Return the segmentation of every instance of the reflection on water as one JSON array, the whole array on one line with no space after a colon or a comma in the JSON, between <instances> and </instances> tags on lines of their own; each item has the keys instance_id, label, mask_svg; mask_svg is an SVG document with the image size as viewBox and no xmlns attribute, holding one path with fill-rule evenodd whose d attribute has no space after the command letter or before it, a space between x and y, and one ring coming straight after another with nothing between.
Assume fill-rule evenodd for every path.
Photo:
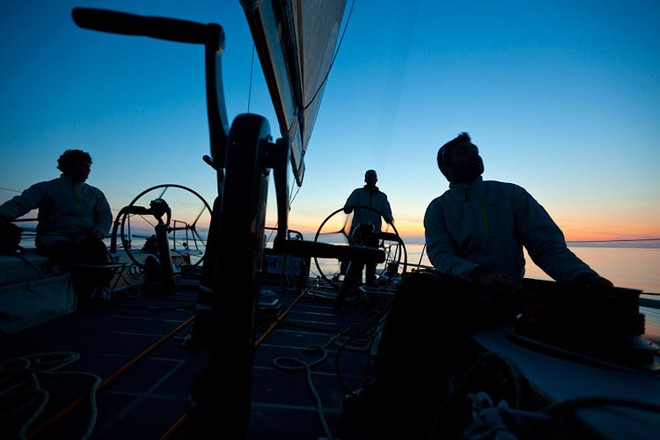
<instances>
[{"instance_id":1,"label":"reflection on water","mask_svg":"<svg viewBox=\"0 0 660 440\"><path fill-rule=\"evenodd\" d=\"M601 275L609 279L618 286L639 289L651 293L660 293L660 248L620 248L588 247L573 247L572 251Z\"/></svg>"},{"instance_id":2,"label":"reflection on water","mask_svg":"<svg viewBox=\"0 0 660 440\"><path fill-rule=\"evenodd\" d=\"M660 293L660 248L618 248L596 247L570 247L571 251L604 277L610 279L616 286L639 289L649 293ZM538 279L551 280L546 274L532 262L531 258L525 253L526 265L526 277ZM414 266L419 263L423 245L407 244L409 264ZM430 266L429 261L425 253L420 264Z\"/></svg>"}]
</instances>

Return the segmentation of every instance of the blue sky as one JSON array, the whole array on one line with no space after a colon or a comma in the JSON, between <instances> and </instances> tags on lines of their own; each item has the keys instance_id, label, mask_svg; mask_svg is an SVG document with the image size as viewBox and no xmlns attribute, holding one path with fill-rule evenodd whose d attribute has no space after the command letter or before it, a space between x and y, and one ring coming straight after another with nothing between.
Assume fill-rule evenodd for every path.
<instances>
[{"instance_id":1,"label":"blue sky","mask_svg":"<svg viewBox=\"0 0 660 440\"><path fill-rule=\"evenodd\" d=\"M448 187L435 165L436 148L462 131L470 132L487 165L484 178L514 182L524 186L543 204L571 240L660 237L660 4L656 1L421 1L357 1L327 85L307 154L305 179L293 201L289 227L313 233L327 215L342 206L351 190L362 185L365 169L377 169L380 189L388 194L400 233L420 232L426 205ZM174 182L195 189L211 203L215 196L215 174L200 158L209 152L202 48L184 44L94 32L76 27L69 12L77 5L221 24L227 36L223 67L229 119L248 111L268 117L275 138L280 132L257 59L252 67L252 39L239 1L71 1L4 0L0 5L0 58L3 65L0 86L0 203L37 181L57 178L56 159L67 147L90 151L95 160L89 182L105 191L115 212L148 187ZM269 223L275 224L275 197L271 192Z\"/></svg>"}]
</instances>

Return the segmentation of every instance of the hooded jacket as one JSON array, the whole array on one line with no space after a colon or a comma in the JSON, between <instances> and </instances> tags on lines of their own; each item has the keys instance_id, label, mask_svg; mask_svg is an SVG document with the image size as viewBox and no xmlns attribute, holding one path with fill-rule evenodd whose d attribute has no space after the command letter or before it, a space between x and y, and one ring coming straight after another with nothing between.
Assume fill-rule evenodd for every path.
<instances>
[{"instance_id":1,"label":"hooded jacket","mask_svg":"<svg viewBox=\"0 0 660 440\"><path fill-rule=\"evenodd\" d=\"M19 195L6 202L0 206L0 213L12 219L16 219L34 209L38 209L37 241L42 245L49 246L57 239L64 237L73 240L88 236L91 231L97 230L107 235L112 224L112 213L108 202L102 191L83 182L79 183L74 183L69 176L62 174L59 178L34 184Z\"/></svg>"},{"instance_id":2,"label":"hooded jacket","mask_svg":"<svg viewBox=\"0 0 660 440\"><path fill-rule=\"evenodd\" d=\"M427 208L424 219L427 252L430 260L436 270L467 280L477 267L486 266L519 281L524 277L525 269L523 245L535 264L556 281L566 283L572 282L583 273L597 274L568 249L562 232L542 206L523 188L515 184L495 181L485 181L480 177L472 183L462 184L452 183L446 192L432 201Z\"/></svg>"}]
</instances>

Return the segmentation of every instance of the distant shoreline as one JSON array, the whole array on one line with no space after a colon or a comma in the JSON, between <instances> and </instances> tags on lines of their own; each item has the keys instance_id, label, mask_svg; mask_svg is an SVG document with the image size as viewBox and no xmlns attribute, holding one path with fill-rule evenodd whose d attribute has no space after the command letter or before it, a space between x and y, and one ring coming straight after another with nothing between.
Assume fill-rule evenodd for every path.
<instances>
[{"instance_id":1,"label":"distant shoreline","mask_svg":"<svg viewBox=\"0 0 660 440\"><path fill-rule=\"evenodd\" d=\"M567 241L567 245L570 247L591 247L614 248L660 248L660 240L630 239L632 240L613 240L591 241Z\"/></svg>"},{"instance_id":2,"label":"distant shoreline","mask_svg":"<svg viewBox=\"0 0 660 440\"><path fill-rule=\"evenodd\" d=\"M582 247L605 248L652 248L650 249L660 248L660 238L651 238L649 239L625 239L603 240L572 240L566 242L569 247ZM407 244L424 245L424 238L419 236L406 236L402 236L405 243Z\"/></svg>"}]
</instances>

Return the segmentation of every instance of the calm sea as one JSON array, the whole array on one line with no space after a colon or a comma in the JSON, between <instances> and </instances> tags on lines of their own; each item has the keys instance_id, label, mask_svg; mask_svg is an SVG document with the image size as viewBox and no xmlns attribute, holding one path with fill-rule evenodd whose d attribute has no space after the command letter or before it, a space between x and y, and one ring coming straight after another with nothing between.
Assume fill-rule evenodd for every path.
<instances>
[{"instance_id":1,"label":"calm sea","mask_svg":"<svg viewBox=\"0 0 660 440\"><path fill-rule=\"evenodd\" d=\"M638 289L646 293L660 294L660 247L602 247L579 245L569 246L569 249L596 271L619 287ZM413 268L419 265L429 267L431 266L422 244L406 244L407 258L409 268ZM552 279L533 263L525 252L526 266L526 277L537 279L549 280ZM339 271L336 260L318 260L320 270L327 278ZM319 271L313 260L310 274L313 276L318 275Z\"/></svg>"},{"instance_id":2,"label":"calm sea","mask_svg":"<svg viewBox=\"0 0 660 440\"><path fill-rule=\"evenodd\" d=\"M574 253L602 276L609 279L617 286L638 289L648 293L660 293L660 248L622 247L604 247L568 246ZM526 253L526 277L538 279L551 280L548 276L530 260ZM423 245L412 244L406 246L409 264L414 265L419 264L421 254L423 249ZM422 265L430 265L425 253L422 257Z\"/></svg>"},{"instance_id":3,"label":"calm sea","mask_svg":"<svg viewBox=\"0 0 660 440\"><path fill-rule=\"evenodd\" d=\"M660 240L641 241L629 245L625 242L596 243L592 242L569 242L569 249L604 277L610 279L616 286L639 289L646 293L660 294ZM430 267L431 265L425 253L423 244L406 243L407 259L409 267L419 265ZM548 276L532 262L530 257L525 253L526 265L526 277L531 278L549 280ZM319 260L320 267L324 274L329 275L338 270L336 261ZM134 238L134 248L139 249L149 235L145 233L138 238ZM30 248L34 246L32 235L27 235L21 244L25 247ZM314 276L319 273L313 260L310 270L310 275ZM106 238L106 245L110 244L110 240ZM268 245L272 245L272 241L268 240ZM329 264L328 268L323 266Z\"/></svg>"}]
</instances>

